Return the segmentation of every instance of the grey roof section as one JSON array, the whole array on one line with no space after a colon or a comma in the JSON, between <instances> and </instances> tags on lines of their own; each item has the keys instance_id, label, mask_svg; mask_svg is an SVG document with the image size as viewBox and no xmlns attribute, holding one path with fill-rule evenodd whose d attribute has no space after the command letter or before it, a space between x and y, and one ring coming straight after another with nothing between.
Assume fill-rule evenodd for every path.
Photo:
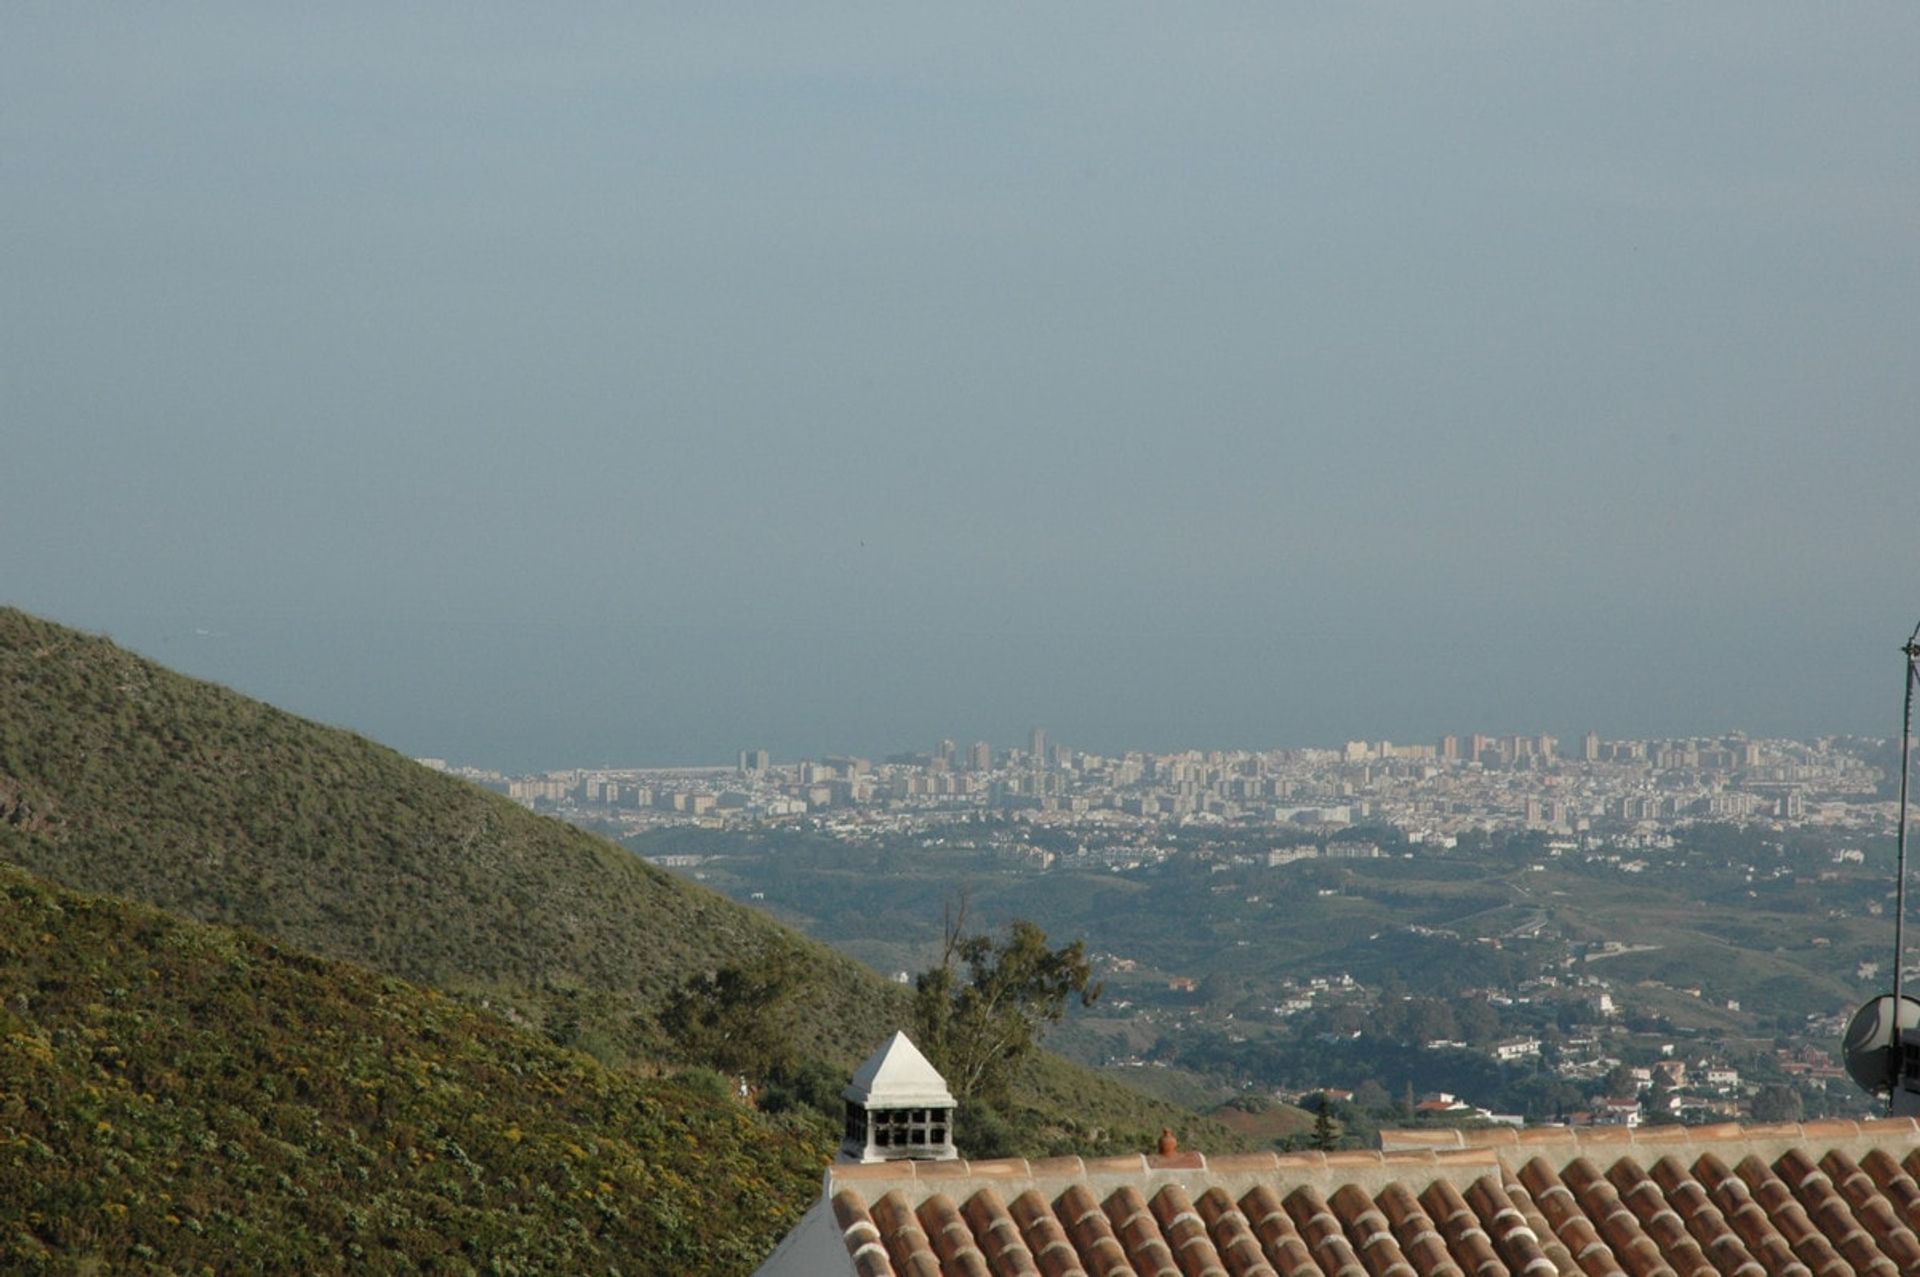
<instances>
[{"instance_id":1,"label":"grey roof section","mask_svg":"<svg viewBox=\"0 0 1920 1277\"><path fill-rule=\"evenodd\" d=\"M902 1031L897 1032L860 1066L843 1092L843 1098L870 1108L930 1107L954 1107L956 1102L942 1076Z\"/></svg>"}]
</instances>

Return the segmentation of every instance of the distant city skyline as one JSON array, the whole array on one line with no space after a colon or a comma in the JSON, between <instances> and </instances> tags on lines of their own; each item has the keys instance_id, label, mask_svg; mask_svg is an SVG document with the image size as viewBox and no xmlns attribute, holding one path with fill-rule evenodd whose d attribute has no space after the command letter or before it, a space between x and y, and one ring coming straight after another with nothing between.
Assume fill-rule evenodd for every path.
<instances>
[{"instance_id":1,"label":"distant city skyline","mask_svg":"<svg viewBox=\"0 0 1920 1277\"><path fill-rule=\"evenodd\" d=\"M1444 762L1469 762L1519 741L1521 764L1593 761L1598 747L1674 742L1863 740L1895 741L1898 733L1820 733L1812 736L1758 735L1738 730L1612 736L1593 731L1565 736L1554 733L1448 733L1427 740L1408 737L1347 738L1339 741L1272 741L1261 743L1212 744L1198 743L1162 748L1130 746L1101 749L1058 740L1047 747L1046 768L1066 768L1070 759L1084 756L1111 760L1130 756L1227 755L1321 753L1343 756L1347 762L1429 759ZM782 754L757 745L738 748L730 759L690 759L633 763L617 760L571 761L506 768L481 760L449 755L415 756L450 766L516 775L587 771L730 771L752 775L830 759L857 759L871 765L904 762L910 758L936 761L963 771L1005 767L1018 759L1023 767L1036 757L1028 740L1000 741L985 738L958 742L954 755L943 754L941 746L953 738L861 751L819 750ZM1513 761L1502 755L1499 766Z\"/></svg>"},{"instance_id":2,"label":"distant city skyline","mask_svg":"<svg viewBox=\"0 0 1920 1277\"><path fill-rule=\"evenodd\" d=\"M286 633L287 620L256 627L233 615L205 625L91 625L52 613L49 619L102 631L141 654L310 718L353 730L413 756L435 756L508 772L554 767L731 765L742 748L768 749L775 760L933 750L944 737L966 748L983 739L999 751L1030 748L1036 726L1051 744L1101 754L1227 749L1340 748L1350 739L1431 745L1447 734L1555 735L1564 745L1594 731L1608 739L1700 738L1734 734L1799 739L1846 735L1890 739L1898 737L1901 664L1896 643L1848 645L1866 669L1836 706L1855 704L1854 714L1804 712L1789 704L1808 687L1839 685L1843 670L1810 668L1806 682L1754 696L1748 713L1720 712L1706 703L1533 684L1544 702L1538 714L1520 704L1477 710L1460 684L1400 685L1409 698L1397 717L1361 690L1346 705L1336 686L1299 686L1276 670L1266 688L1247 687L1238 707L1228 685L1205 703L1168 712L1166 689L1142 689L1137 705L1074 719L1026 717L985 669L978 689L955 682L890 700L881 685L863 693L857 669L826 664L815 676L836 683L836 697L808 696L820 717L799 720L776 686L765 686L766 714L735 698L707 706L700 697L676 697L672 677L637 668L622 671L607 697L558 674L535 640L544 632L559 650L591 641L557 622L506 633L513 650L508 661L493 644L463 651L447 632L424 640L426 653L398 651L405 635L390 621L302 636ZM627 720L628 706L639 700L667 708L667 716ZM1265 721L1251 710L1262 702L1293 707ZM942 713L941 700L971 700L976 704ZM614 652L589 663L619 670ZM1007 680L1017 686L1033 676L1020 669Z\"/></svg>"},{"instance_id":3,"label":"distant city skyline","mask_svg":"<svg viewBox=\"0 0 1920 1277\"><path fill-rule=\"evenodd\" d=\"M1392 837L1437 849L1492 831L1520 831L1628 846L1669 845L1673 832L1701 819L1882 836L1894 828L1881 743L1863 749L1857 738L1811 742L1739 737L1607 741L1590 732L1565 756L1552 736L1450 735L1433 744L1349 741L1342 747L1098 755L1059 748L1047 751L1037 731L1030 744L989 754L984 745L869 758L832 756L770 764L764 751L742 750L733 768L565 768L508 775L432 757L417 761L501 792L528 806L636 835L689 823L715 828L789 827L798 821L822 821L843 834L863 828L896 836L994 817L1093 834L1119 834L1135 859L1140 843L1127 829L1200 823L1242 831L1304 827L1328 833L1355 827L1397 830ZM1345 851L1324 854L1378 857L1379 845L1361 836Z\"/></svg>"},{"instance_id":4,"label":"distant city skyline","mask_svg":"<svg viewBox=\"0 0 1920 1277\"><path fill-rule=\"evenodd\" d=\"M484 3L454 12L216 6L203 21L136 5L15 6L0 53L9 246L0 263L0 414L9 488L0 508L0 600L116 638L158 660L415 753L518 765L727 761L750 742L780 754L883 752L943 737L1017 742L1034 726L1099 751L1436 736L1450 730L1802 735L1897 732L1897 647L1920 613L1913 535L1920 315L1920 8L1702 3L1683 6L984 7L880 12L588 5L562 14Z\"/></svg>"}]
</instances>

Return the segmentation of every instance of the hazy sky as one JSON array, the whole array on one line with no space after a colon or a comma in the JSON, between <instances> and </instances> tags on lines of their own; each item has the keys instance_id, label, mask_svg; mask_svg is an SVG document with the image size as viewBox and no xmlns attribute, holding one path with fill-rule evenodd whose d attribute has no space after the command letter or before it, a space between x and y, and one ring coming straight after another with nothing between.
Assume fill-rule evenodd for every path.
<instances>
[{"instance_id":1,"label":"hazy sky","mask_svg":"<svg viewBox=\"0 0 1920 1277\"><path fill-rule=\"evenodd\" d=\"M1904 4L658 6L20 4L0 12L0 599L113 637L167 663L416 752L502 766L726 760L749 744L783 757L1022 738L1031 724L1091 749L1313 744L1458 731L1896 733L1900 643L1920 613L1920 8Z\"/></svg>"}]
</instances>

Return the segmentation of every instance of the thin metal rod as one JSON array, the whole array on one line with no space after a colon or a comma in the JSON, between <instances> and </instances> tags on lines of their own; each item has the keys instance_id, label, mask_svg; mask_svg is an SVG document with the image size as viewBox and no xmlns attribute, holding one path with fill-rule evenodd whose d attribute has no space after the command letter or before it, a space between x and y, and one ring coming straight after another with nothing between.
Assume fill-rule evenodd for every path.
<instances>
[{"instance_id":1,"label":"thin metal rod","mask_svg":"<svg viewBox=\"0 0 1920 1277\"><path fill-rule=\"evenodd\" d=\"M1912 715L1916 678L1920 676L1920 623L1902 649L1905 656L1905 679L1900 756L1900 774L1896 852L1896 906L1891 1035L1889 1058L1889 1097L1890 1113L1896 1102L1904 1052L1900 1025L1903 1009L1902 977L1904 960L1904 929L1906 914L1907 859L1906 854L1910 766L1909 761Z\"/></svg>"}]
</instances>

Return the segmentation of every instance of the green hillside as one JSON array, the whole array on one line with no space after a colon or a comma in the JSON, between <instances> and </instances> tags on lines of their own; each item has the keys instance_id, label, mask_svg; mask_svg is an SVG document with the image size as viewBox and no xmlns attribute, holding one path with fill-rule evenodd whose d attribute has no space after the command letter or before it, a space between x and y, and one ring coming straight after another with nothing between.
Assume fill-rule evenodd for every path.
<instances>
[{"instance_id":1,"label":"green hillside","mask_svg":"<svg viewBox=\"0 0 1920 1277\"><path fill-rule=\"evenodd\" d=\"M417 764L347 731L319 726L212 684L183 677L93 636L0 608L0 856L71 887L131 897L195 919L245 926L296 946L482 1001L613 1061L653 1058L659 1046L651 1018L667 992L695 973L780 949L805 973L801 991L788 1008L789 1030L804 1053L837 1069L849 1068L905 1019L905 992L863 966L717 894L657 870L611 843ZM1021 1144L1034 1150L1117 1141L1142 1147L1164 1122L1200 1142L1234 1141L1224 1130L1052 1057L1042 1058L1019 1091L1031 1106L1016 1125Z\"/></svg>"},{"instance_id":2,"label":"green hillside","mask_svg":"<svg viewBox=\"0 0 1920 1277\"><path fill-rule=\"evenodd\" d=\"M284 950L244 932L183 921L149 907L61 890L18 869L0 865L0 1272L141 1272L748 1273L815 1196L833 1134L819 1121L767 1119L724 1096L611 1069L441 995L350 965Z\"/></svg>"}]
</instances>

